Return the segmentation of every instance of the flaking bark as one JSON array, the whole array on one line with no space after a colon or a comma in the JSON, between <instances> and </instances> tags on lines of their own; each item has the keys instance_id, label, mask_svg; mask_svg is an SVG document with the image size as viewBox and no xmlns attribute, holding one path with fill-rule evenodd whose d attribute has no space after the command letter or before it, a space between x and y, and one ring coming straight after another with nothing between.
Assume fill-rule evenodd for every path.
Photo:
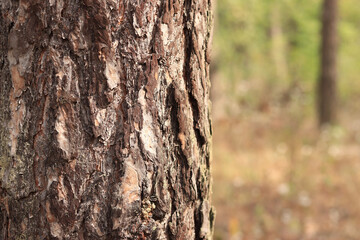
<instances>
[{"instance_id":1,"label":"flaking bark","mask_svg":"<svg viewBox=\"0 0 360 240\"><path fill-rule=\"evenodd\" d=\"M211 36L212 17L210 0L139 1L121 0L23 0L17 1L1 0L0 25L0 182L0 239L210 239L213 225L213 213L210 201L210 158L211 130L209 92L209 48Z\"/></svg>"}]
</instances>

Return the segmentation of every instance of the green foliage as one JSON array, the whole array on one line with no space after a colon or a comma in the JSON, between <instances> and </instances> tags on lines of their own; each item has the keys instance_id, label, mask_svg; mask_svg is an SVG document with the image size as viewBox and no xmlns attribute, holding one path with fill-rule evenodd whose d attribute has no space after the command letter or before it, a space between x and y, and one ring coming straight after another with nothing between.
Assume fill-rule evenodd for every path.
<instances>
[{"instance_id":1,"label":"green foliage","mask_svg":"<svg viewBox=\"0 0 360 240\"><path fill-rule=\"evenodd\" d=\"M256 88L272 86L279 89L286 89L296 82L307 94L313 100L319 70L320 50L321 14L322 0L218 0L214 47L215 53L214 61L227 84L229 91L233 97L238 98L238 93L235 86L244 82L256 82ZM360 49L358 45L360 38L360 6L356 0L339 1L340 8L339 37L339 67L338 71L340 95L344 101L355 94L360 94L360 82L356 79L360 74L360 69L357 65L360 59ZM248 94L254 94L250 90Z\"/></svg>"},{"instance_id":2,"label":"green foliage","mask_svg":"<svg viewBox=\"0 0 360 240\"><path fill-rule=\"evenodd\" d=\"M360 83L358 80L360 73L360 69L358 65L360 58L360 50L359 46L360 36L360 5L353 0L346 1L341 1L340 10L341 13L339 25L340 44L339 61L339 81L340 93L344 102L351 97L355 95L359 95Z\"/></svg>"}]
</instances>

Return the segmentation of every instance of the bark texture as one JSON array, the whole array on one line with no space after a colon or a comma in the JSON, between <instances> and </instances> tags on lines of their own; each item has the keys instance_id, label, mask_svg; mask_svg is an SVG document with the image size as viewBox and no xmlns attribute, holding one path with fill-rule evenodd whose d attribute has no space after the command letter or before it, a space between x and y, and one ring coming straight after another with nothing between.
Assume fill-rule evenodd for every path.
<instances>
[{"instance_id":1,"label":"bark texture","mask_svg":"<svg viewBox=\"0 0 360 240\"><path fill-rule=\"evenodd\" d=\"M324 0L323 8L322 23L322 29L321 64L320 75L318 89L318 106L319 124L321 125L334 123L336 121L337 89L336 78L337 80L337 32L338 10L338 0Z\"/></svg>"},{"instance_id":2,"label":"bark texture","mask_svg":"<svg viewBox=\"0 0 360 240\"><path fill-rule=\"evenodd\" d=\"M213 213L210 202L210 158L211 130L209 92L209 59L212 21L211 0L141 0L1 0L0 25L0 168L0 239L211 239Z\"/></svg>"}]
</instances>

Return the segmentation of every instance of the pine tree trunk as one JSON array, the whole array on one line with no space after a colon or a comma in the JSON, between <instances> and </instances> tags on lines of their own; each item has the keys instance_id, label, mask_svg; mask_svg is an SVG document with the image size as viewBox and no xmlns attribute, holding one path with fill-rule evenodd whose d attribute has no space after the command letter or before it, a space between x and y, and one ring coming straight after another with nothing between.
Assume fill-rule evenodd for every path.
<instances>
[{"instance_id":1,"label":"pine tree trunk","mask_svg":"<svg viewBox=\"0 0 360 240\"><path fill-rule=\"evenodd\" d=\"M212 17L210 0L139 1L119 0L2 0L0 24L0 138L0 239L211 239L213 216L210 200L210 158L211 130L209 92L209 48Z\"/></svg>"},{"instance_id":2,"label":"pine tree trunk","mask_svg":"<svg viewBox=\"0 0 360 240\"><path fill-rule=\"evenodd\" d=\"M338 5L338 0L324 0L322 22L322 36L321 59L321 63L320 76L318 88L318 106L319 124L321 125L334 123L336 120L337 89L336 83L337 73L337 33Z\"/></svg>"}]
</instances>

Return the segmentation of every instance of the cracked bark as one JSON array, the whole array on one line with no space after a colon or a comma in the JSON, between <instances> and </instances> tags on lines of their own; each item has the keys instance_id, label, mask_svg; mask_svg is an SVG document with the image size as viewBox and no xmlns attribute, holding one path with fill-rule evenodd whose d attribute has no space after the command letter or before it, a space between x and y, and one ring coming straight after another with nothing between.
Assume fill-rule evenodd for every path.
<instances>
[{"instance_id":1,"label":"cracked bark","mask_svg":"<svg viewBox=\"0 0 360 240\"><path fill-rule=\"evenodd\" d=\"M210 200L210 161L211 129L209 91L209 67L212 17L210 0L137 1L123 0L22 0L18 1L2 0L0 24L0 184L0 239L211 239L214 216Z\"/></svg>"}]
</instances>

